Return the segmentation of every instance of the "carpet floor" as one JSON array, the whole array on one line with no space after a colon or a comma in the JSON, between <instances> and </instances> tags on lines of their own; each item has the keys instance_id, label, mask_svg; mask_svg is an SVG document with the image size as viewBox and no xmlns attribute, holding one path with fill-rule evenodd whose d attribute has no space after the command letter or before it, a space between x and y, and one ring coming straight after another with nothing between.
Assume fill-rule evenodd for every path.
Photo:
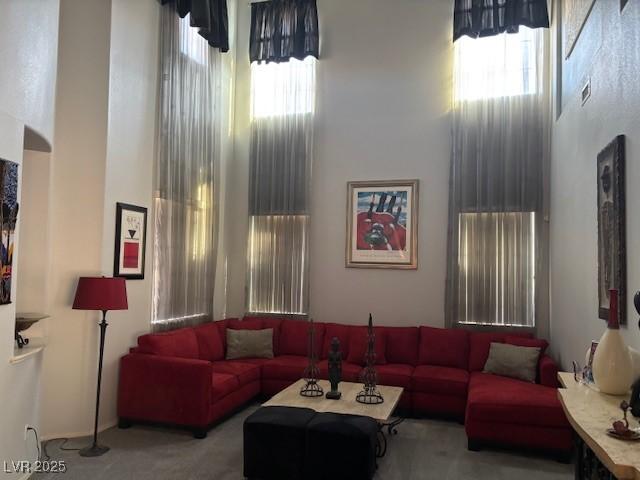
<instances>
[{"instance_id":1,"label":"carpet floor","mask_svg":"<svg viewBox=\"0 0 640 480\"><path fill-rule=\"evenodd\" d=\"M242 424L245 418L257 408L257 404L248 407L212 429L205 440L195 440L188 432L152 427L135 426L126 430L110 429L100 434L100 443L112 447L106 455L94 458L83 458L73 451L63 451L59 449L61 441L48 442L47 451L52 460L65 460L68 470L65 474L34 474L30 479L37 480L112 480L201 480L243 480ZM488 449L478 452L467 451L464 427L458 423L445 421L409 419L399 426L399 434L389 440L387 455L380 461L375 480L462 480L466 479L507 480L570 480L573 475L573 466L526 453L505 452ZM66 444L65 448L86 446L89 440L75 439Z\"/></svg>"}]
</instances>

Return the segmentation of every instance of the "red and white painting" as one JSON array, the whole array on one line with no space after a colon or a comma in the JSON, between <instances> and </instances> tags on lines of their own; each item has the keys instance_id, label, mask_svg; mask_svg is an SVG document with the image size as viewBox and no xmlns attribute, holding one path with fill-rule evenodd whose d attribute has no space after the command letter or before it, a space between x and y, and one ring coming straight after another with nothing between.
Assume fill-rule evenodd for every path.
<instances>
[{"instance_id":1,"label":"red and white painting","mask_svg":"<svg viewBox=\"0 0 640 480\"><path fill-rule=\"evenodd\" d=\"M417 260L416 241L418 185L417 179L407 181L351 182L348 185L348 210L347 267L388 268L417 268Z\"/></svg>"}]
</instances>

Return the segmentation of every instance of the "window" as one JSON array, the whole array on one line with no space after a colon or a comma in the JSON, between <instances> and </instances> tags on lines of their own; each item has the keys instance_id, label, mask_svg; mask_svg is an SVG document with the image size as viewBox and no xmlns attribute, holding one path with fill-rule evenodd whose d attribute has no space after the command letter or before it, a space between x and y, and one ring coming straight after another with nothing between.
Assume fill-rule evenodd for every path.
<instances>
[{"instance_id":1,"label":"window","mask_svg":"<svg viewBox=\"0 0 640 480\"><path fill-rule=\"evenodd\" d=\"M190 26L191 20L191 14L187 14L183 19L180 19L180 32L179 37L180 53L184 55L189 59L201 65L206 65L210 47L206 41L199 34L199 29Z\"/></svg>"},{"instance_id":2,"label":"window","mask_svg":"<svg viewBox=\"0 0 640 480\"><path fill-rule=\"evenodd\" d=\"M262 118L300 114L309 114L314 112L315 106L315 68L316 58L308 57L303 61L294 59L281 63L262 63L254 62L251 66L251 81L252 101L251 118Z\"/></svg>"},{"instance_id":3,"label":"window","mask_svg":"<svg viewBox=\"0 0 640 480\"><path fill-rule=\"evenodd\" d=\"M217 173L220 150L220 53L211 48L190 24L188 17L181 19L176 13L174 3L163 6L160 50L161 81L159 96L157 156L155 168L153 278L152 309L152 330L166 330L207 321L212 318L216 260L216 223Z\"/></svg>"},{"instance_id":4,"label":"window","mask_svg":"<svg viewBox=\"0 0 640 480\"><path fill-rule=\"evenodd\" d=\"M453 81L453 134L451 180L450 233L447 290L447 312L449 324L534 328L544 321L546 313L537 307L544 299L547 276L542 242L547 238L543 216L544 183L548 181L544 174L544 166L549 157L548 132L550 117L545 68L548 55L547 36L544 30L521 27L519 33L472 39L464 36L455 42Z\"/></svg>"},{"instance_id":5,"label":"window","mask_svg":"<svg viewBox=\"0 0 640 480\"><path fill-rule=\"evenodd\" d=\"M247 289L246 310L253 313L304 314L308 313L308 283L309 205L315 99L315 78L316 58L309 57L303 61L292 59L287 62L262 64L254 62L251 68L251 126L248 253L247 258Z\"/></svg>"},{"instance_id":6,"label":"window","mask_svg":"<svg viewBox=\"0 0 640 480\"><path fill-rule=\"evenodd\" d=\"M463 213L459 215L458 255L459 283L459 302L458 323L466 324L535 327L536 265L536 214L532 212L500 212L498 213Z\"/></svg>"},{"instance_id":7,"label":"window","mask_svg":"<svg viewBox=\"0 0 640 480\"><path fill-rule=\"evenodd\" d=\"M541 31L522 27L519 32L514 34L505 34L475 39L465 36L457 40L454 45L454 96L456 101L470 101L482 99L535 94L538 86L537 47Z\"/></svg>"}]
</instances>

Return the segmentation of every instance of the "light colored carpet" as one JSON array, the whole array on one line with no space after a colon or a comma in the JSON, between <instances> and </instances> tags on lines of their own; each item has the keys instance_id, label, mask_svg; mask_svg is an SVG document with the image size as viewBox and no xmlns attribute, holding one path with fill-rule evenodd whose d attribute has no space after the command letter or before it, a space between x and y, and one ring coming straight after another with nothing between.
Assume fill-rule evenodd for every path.
<instances>
[{"instance_id":1,"label":"light colored carpet","mask_svg":"<svg viewBox=\"0 0 640 480\"><path fill-rule=\"evenodd\" d=\"M256 409L258 405L252 405L212 429L205 440L195 440L188 432L152 427L135 426L127 430L109 429L101 434L99 442L112 447L103 457L83 458L76 453L57 449L61 442L55 441L48 444L48 452L52 459L65 460L69 469L65 475L32 475L33 480L154 480L201 480L242 480L242 427L244 419ZM573 475L573 466L540 457L523 453L503 452L489 449L478 452L469 452L466 447L466 437L463 425L447 421L410 419L400 425L398 435L390 439L387 455L380 460L376 480L454 480L475 479L500 480L504 479L527 480L570 480ZM90 440L72 440L66 447L85 446Z\"/></svg>"}]
</instances>

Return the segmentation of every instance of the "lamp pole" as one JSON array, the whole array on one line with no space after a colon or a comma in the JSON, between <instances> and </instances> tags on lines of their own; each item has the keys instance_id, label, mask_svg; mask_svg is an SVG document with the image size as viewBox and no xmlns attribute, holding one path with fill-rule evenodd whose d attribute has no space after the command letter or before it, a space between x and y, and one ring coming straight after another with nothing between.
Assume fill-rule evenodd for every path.
<instances>
[{"instance_id":1,"label":"lamp pole","mask_svg":"<svg viewBox=\"0 0 640 480\"><path fill-rule=\"evenodd\" d=\"M105 339L107 325L106 318L107 310L102 310L102 320L99 324L100 330L100 342L99 359L97 383L96 403L95 412L94 427L93 442L91 446L80 450L79 455L86 457L92 457L102 455L108 451L110 447L98 445L97 441L98 433L98 425L100 401L101 382Z\"/></svg>"}]
</instances>

